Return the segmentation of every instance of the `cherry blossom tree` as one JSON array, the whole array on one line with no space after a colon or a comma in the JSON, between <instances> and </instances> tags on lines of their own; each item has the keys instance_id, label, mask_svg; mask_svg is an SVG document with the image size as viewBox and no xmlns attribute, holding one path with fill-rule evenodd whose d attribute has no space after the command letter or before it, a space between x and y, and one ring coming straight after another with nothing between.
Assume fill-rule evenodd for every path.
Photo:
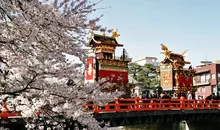
<instances>
[{"instance_id":1,"label":"cherry blossom tree","mask_svg":"<svg viewBox=\"0 0 220 130\"><path fill-rule=\"evenodd\" d=\"M100 1L93 3L88 0L14 0L0 0L0 64L0 96L8 98L7 103L15 105L17 110L21 110L23 115L29 117L33 117L34 114L39 108L43 116L48 117L54 117L58 115L69 119L71 118L91 129L101 129L98 122L90 114L82 112L82 105L88 100L92 100L101 103L107 102L121 94L119 93L106 94L100 90L104 87L108 87L110 85L102 84L91 84L80 86L77 82L84 78L80 68L86 56L86 50L84 49L87 39L87 33L89 29L97 30L101 27L95 25L101 17L89 20L87 16L96 10L96 6ZM82 62L71 62L65 57L68 55L73 56ZM58 121L56 127L64 127ZM35 127L34 124L29 124L29 127ZM72 82L67 83L68 80ZM104 94L106 98L103 98Z\"/></svg>"}]
</instances>

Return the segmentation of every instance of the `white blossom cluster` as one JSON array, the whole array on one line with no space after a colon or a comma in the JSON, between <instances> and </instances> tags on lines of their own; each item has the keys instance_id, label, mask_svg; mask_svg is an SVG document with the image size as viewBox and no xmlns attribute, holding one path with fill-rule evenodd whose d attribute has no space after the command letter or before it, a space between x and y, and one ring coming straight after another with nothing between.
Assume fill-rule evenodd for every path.
<instances>
[{"instance_id":1,"label":"white blossom cluster","mask_svg":"<svg viewBox=\"0 0 220 130\"><path fill-rule=\"evenodd\" d=\"M37 110L41 111L42 116L48 117L52 117L57 115L61 115L67 118L72 118L92 129L100 129L99 124L90 114L83 112L82 107L86 102L88 100L92 100L98 103L105 103L122 94L120 93L105 93L100 90L105 86L99 84L79 85L78 81L83 78L80 68L86 57L86 52L83 48L87 40L86 38L88 29L95 29L99 28L95 24L100 18L89 20L88 15L94 11L97 3L92 3L87 0L34 0L0 0L0 97L7 97L7 104L14 106L17 111L22 111L23 117L34 117ZM66 55L78 57L83 62L77 63L67 62ZM66 85L66 82L70 79L76 82L71 85Z\"/></svg>"}]
</instances>

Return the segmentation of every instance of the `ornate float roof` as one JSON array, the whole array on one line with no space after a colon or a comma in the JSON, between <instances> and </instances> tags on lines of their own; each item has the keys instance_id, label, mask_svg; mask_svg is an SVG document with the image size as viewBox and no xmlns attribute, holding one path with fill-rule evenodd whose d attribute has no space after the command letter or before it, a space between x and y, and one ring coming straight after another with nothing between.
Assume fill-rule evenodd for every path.
<instances>
[{"instance_id":1,"label":"ornate float roof","mask_svg":"<svg viewBox=\"0 0 220 130\"><path fill-rule=\"evenodd\" d=\"M91 35L89 42L90 47L91 46L104 45L119 46L123 46L123 45L118 43L116 39L119 35L117 32L117 30L115 30L112 32L112 36L106 36L104 32L102 35L98 34L94 34L94 32L92 31L90 31Z\"/></svg>"},{"instance_id":2,"label":"ornate float roof","mask_svg":"<svg viewBox=\"0 0 220 130\"><path fill-rule=\"evenodd\" d=\"M190 64L190 62L184 60L184 55L187 51L187 50L182 53L183 54L171 53L173 52L169 50L165 45L161 44L163 52L161 53L165 55L165 59L161 62L162 64L171 63L173 67L178 67L176 66L181 67L182 67L186 64Z\"/></svg>"},{"instance_id":3,"label":"ornate float roof","mask_svg":"<svg viewBox=\"0 0 220 130\"><path fill-rule=\"evenodd\" d=\"M174 62L176 60L179 62L185 62L184 59L184 57L182 55L174 53L170 53L170 57L168 58L167 56L161 63L165 64L164 63L170 62Z\"/></svg>"}]
</instances>

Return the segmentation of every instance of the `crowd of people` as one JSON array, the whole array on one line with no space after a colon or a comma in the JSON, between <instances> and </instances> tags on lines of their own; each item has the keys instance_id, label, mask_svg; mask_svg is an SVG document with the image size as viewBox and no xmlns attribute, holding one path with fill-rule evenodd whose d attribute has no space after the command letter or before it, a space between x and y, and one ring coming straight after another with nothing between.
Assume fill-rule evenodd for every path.
<instances>
[{"instance_id":1,"label":"crowd of people","mask_svg":"<svg viewBox=\"0 0 220 130\"><path fill-rule=\"evenodd\" d=\"M207 100L220 100L220 94L218 93L216 94L214 93L210 95L205 98Z\"/></svg>"},{"instance_id":2,"label":"crowd of people","mask_svg":"<svg viewBox=\"0 0 220 130\"><path fill-rule=\"evenodd\" d=\"M180 99L182 98L190 100L192 99L201 100L203 99L208 100L220 100L220 95L218 92L217 94L213 93L210 95L204 98L201 96L194 95L196 94L189 91L186 93L178 93L180 94L169 92L164 91L160 93L159 93L156 91L151 92L149 91L144 91L143 93L138 96L139 98L148 99L154 98L157 99L161 98L162 99ZM133 96L131 97L137 97L137 96L137 94L135 93L131 95Z\"/></svg>"}]
</instances>

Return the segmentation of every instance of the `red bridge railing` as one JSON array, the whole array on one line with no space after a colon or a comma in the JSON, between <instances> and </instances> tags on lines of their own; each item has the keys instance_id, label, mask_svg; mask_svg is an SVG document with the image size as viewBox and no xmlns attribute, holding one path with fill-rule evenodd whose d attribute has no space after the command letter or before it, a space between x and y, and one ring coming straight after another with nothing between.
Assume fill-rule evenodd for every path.
<instances>
[{"instance_id":1,"label":"red bridge railing","mask_svg":"<svg viewBox=\"0 0 220 130\"><path fill-rule=\"evenodd\" d=\"M84 106L83 107L85 111L88 111L96 113L118 112L122 112L139 111L160 110L191 110L204 109L202 110L209 109L220 109L220 100L190 100L182 99L184 100L176 99L146 99L130 98L126 99L120 98L122 99L116 99L112 102L104 105L92 104L92 101Z\"/></svg>"},{"instance_id":2,"label":"red bridge railing","mask_svg":"<svg viewBox=\"0 0 220 130\"><path fill-rule=\"evenodd\" d=\"M9 111L8 107L7 106L3 100L1 105L2 107L0 111L0 119L16 118L21 118L22 116L20 112L14 111Z\"/></svg>"}]
</instances>

